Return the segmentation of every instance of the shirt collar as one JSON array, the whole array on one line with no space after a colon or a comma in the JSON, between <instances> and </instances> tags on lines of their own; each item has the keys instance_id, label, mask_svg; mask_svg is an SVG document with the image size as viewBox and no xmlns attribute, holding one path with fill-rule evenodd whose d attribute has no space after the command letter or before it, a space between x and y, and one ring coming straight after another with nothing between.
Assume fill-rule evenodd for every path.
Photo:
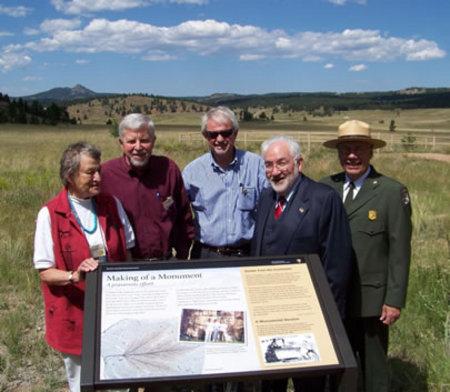
<instances>
[{"instance_id":1,"label":"shirt collar","mask_svg":"<svg viewBox=\"0 0 450 392\"><path fill-rule=\"evenodd\" d=\"M294 189L292 188L285 197L286 202L289 202L292 197L293 193L294 193Z\"/></svg>"},{"instance_id":2,"label":"shirt collar","mask_svg":"<svg viewBox=\"0 0 450 392\"><path fill-rule=\"evenodd\" d=\"M230 169L236 167L240 161L242 155L238 149L235 149L235 153L233 159L225 170L220 167L215 160L213 155L211 151L210 150L209 155L210 163L214 170L225 171L226 169Z\"/></svg>"},{"instance_id":3,"label":"shirt collar","mask_svg":"<svg viewBox=\"0 0 450 392\"><path fill-rule=\"evenodd\" d=\"M287 204L289 202L295 192L300 181L301 181L302 175L300 172L298 177L299 178L297 178L289 191L285 197L284 197ZM278 193L276 196L277 201L278 203L279 198Z\"/></svg>"},{"instance_id":4,"label":"shirt collar","mask_svg":"<svg viewBox=\"0 0 450 392\"><path fill-rule=\"evenodd\" d=\"M142 173L146 172L147 170L151 165L152 156L151 155L146 165L142 167L138 168L135 167L131 165L126 155L123 155L123 163L127 170L130 175L131 176L135 176L139 177Z\"/></svg>"},{"instance_id":5,"label":"shirt collar","mask_svg":"<svg viewBox=\"0 0 450 392\"><path fill-rule=\"evenodd\" d=\"M370 166L369 166L365 173L357 179L353 181L353 183L355 187L355 189L359 190L362 187L365 180L369 175L371 170ZM345 177L344 190L346 190L349 188L350 184L352 181L346 174Z\"/></svg>"}]
</instances>

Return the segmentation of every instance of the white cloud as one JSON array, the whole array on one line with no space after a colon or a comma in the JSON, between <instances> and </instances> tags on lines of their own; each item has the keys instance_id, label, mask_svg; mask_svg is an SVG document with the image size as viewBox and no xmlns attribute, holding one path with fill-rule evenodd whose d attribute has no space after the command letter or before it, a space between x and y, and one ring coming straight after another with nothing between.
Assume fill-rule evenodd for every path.
<instances>
[{"instance_id":1,"label":"white cloud","mask_svg":"<svg viewBox=\"0 0 450 392\"><path fill-rule=\"evenodd\" d=\"M148 61L166 61L175 60L177 57L173 55L164 52L162 51L156 50L148 53L144 56L142 58L143 60Z\"/></svg>"},{"instance_id":2,"label":"white cloud","mask_svg":"<svg viewBox=\"0 0 450 392\"><path fill-rule=\"evenodd\" d=\"M18 52L6 50L2 52L4 53L0 53L0 68L3 72L8 71L14 68L23 67L31 62L31 57L26 54L22 52Z\"/></svg>"},{"instance_id":3,"label":"white cloud","mask_svg":"<svg viewBox=\"0 0 450 392\"><path fill-rule=\"evenodd\" d=\"M142 6L144 2L141 0L98 0L94 1L90 0L51 0L52 3L57 10L64 13L69 14L78 14L111 10L114 11L118 11Z\"/></svg>"},{"instance_id":4,"label":"white cloud","mask_svg":"<svg viewBox=\"0 0 450 392\"><path fill-rule=\"evenodd\" d=\"M0 5L0 14L4 14L13 17L25 17L33 10L30 8L22 6L12 7L6 7L2 5Z\"/></svg>"},{"instance_id":5,"label":"white cloud","mask_svg":"<svg viewBox=\"0 0 450 392\"><path fill-rule=\"evenodd\" d=\"M0 37L13 36L14 34L10 32L4 31L0 31Z\"/></svg>"},{"instance_id":6,"label":"white cloud","mask_svg":"<svg viewBox=\"0 0 450 392\"><path fill-rule=\"evenodd\" d=\"M40 28L42 32L53 33L68 30L73 30L81 26L81 21L78 19L46 19L41 23Z\"/></svg>"},{"instance_id":7,"label":"white cloud","mask_svg":"<svg viewBox=\"0 0 450 392\"><path fill-rule=\"evenodd\" d=\"M24 81L30 81L30 82L34 81L38 81L42 80L42 77L32 76L26 76L21 79Z\"/></svg>"},{"instance_id":8,"label":"white cloud","mask_svg":"<svg viewBox=\"0 0 450 392\"><path fill-rule=\"evenodd\" d=\"M326 69L330 69L334 68L334 64L330 63L328 63L324 65L325 70Z\"/></svg>"},{"instance_id":9,"label":"white cloud","mask_svg":"<svg viewBox=\"0 0 450 392\"><path fill-rule=\"evenodd\" d=\"M134 54L148 61L160 61L171 60L191 54L210 57L216 53L224 53L244 61L255 61L267 58L299 59L303 61L323 61L330 64L336 59L354 62L385 62L397 60L421 61L446 57L446 52L438 47L436 42L424 39L408 39L382 34L376 30L349 29L339 32L317 32L307 31L290 34L282 30L268 30L252 25L231 24L214 20L190 20L174 26L160 26L124 19L112 21L105 19L92 19L82 27L79 19L56 19L44 21L41 25L44 38L17 45L10 45L3 50L22 53L61 51L86 54L111 52L117 54Z\"/></svg>"},{"instance_id":10,"label":"white cloud","mask_svg":"<svg viewBox=\"0 0 450 392\"><path fill-rule=\"evenodd\" d=\"M412 61L420 61L443 57L444 51L440 49L436 43L425 40L413 41L415 40L408 40L403 42L400 49L405 56L407 60Z\"/></svg>"},{"instance_id":11,"label":"white cloud","mask_svg":"<svg viewBox=\"0 0 450 392\"><path fill-rule=\"evenodd\" d=\"M255 61L260 60L264 58L265 58L265 56L256 54L243 54L238 58L242 61Z\"/></svg>"},{"instance_id":12,"label":"white cloud","mask_svg":"<svg viewBox=\"0 0 450 392\"><path fill-rule=\"evenodd\" d=\"M52 4L57 10L66 14L73 14L73 15L99 12L104 11L120 11L133 8L137 8L147 6L154 4L163 3L188 4L193 4L198 5L207 4L209 0L98 0L94 1L90 0L51 0Z\"/></svg>"},{"instance_id":13,"label":"white cloud","mask_svg":"<svg viewBox=\"0 0 450 392\"><path fill-rule=\"evenodd\" d=\"M347 29L341 32L328 32L324 33L310 32L301 32L287 39L289 43L285 42L279 48L285 51L302 58L307 54L319 56L323 58L341 58L350 61L391 61L395 59L404 58L408 60L426 60L445 57L445 51L441 50L435 42L427 40L416 40L382 36L378 30Z\"/></svg>"},{"instance_id":14,"label":"white cloud","mask_svg":"<svg viewBox=\"0 0 450 392\"><path fill-rule=\"evenodd\" d=\"M90 61L86 59L77 59L75 62L76 64L81 65L85 65L90 63Z\"/></svg>"},{"instance_id":15,"label":"white cloud","mask_svg":"<svg viewBox=\"0 0 450 392\"><path fill-rule=\"evenodd\" d=\"M356 72L361 72L367 70L367 66L363 64L356 64L358 65L354 65L349 68L349 71Z\"/></svg>"}]
</instances>

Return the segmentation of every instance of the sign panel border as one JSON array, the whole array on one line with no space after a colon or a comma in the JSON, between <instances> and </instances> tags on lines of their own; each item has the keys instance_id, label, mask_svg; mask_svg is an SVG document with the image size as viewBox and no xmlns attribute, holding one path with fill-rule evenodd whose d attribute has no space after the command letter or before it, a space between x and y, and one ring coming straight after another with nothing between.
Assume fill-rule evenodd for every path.
<instances>
[{"instance_id":1,"label":"sign panel border","mask_svg":"<svg viewBox=\"0 0 450 392\"><path fill-rule=\"evenodd\" d=\"M332 374L336 379L338 384L344 386L346 391L356 390L357 366L348 339L321 263L317 255L292 255L284 256L255 257L181 261L109 263L100 264L98 270L87 274L86 283L81 383L81 391L91 391L102 389L151 386L160 383L185 384L203 382L217 382L275 378L297 376L310 376L324 374ZM130 379L100 379L100 350L102 315L102 286L105 273L140 271L182 270L197 269L195 270L237 267L284 266L301 263L306 264L337 359L337 363L331 365L295 367L295 365L279 368L266 368L254 371L231 372L211 374L194 374L178 376Z\"/></svg>"}]
</instances>

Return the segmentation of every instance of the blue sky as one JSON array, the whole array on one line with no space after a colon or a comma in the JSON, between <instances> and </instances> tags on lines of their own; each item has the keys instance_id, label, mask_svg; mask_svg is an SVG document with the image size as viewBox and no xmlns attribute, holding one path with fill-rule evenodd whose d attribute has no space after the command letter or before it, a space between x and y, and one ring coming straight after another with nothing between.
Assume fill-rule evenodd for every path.
<instances>
[{"instance_id":1,"label":"blue sky","mask_svg":"<svg viewBox=\"0 0 450 392\"><path fill-rule=\"evenodd\" d=\"M144 93L172 96L206 95L221 92L249 94L256 93L306 91L370 91L395 90L413 86L428 87L450 87L450 0L95 0L0 0L0 92L15 96L27 95L57 87L70 87L81 84L97 92Z\"/></svg>"}]
</instances>

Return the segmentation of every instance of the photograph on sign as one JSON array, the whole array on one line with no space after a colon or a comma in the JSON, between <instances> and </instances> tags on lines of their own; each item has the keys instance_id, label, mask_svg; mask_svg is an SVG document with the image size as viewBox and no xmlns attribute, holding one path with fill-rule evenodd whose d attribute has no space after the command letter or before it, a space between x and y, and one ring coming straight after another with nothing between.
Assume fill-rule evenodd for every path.
<instances>
[{"instance_id":1,"label":"photograph on sign","mask_svg":"<svg viewBox=\"0 0 450 392\"><path fill-rule=\"evenodd\" d=\"M198 309L183 309L182 313L180 331L180 341L219 343L245 343L245 332L244 311L225 311Z\"/></svg>"},{"instance_id":2,"label":"photograph on sign","mask_svg":"<svg viewBox=\"0 0 450 392\"><path fill-rule=\"evenodd\" d=\"M311 362L320 360L320 358L316 342L312 333L306 333L308 334L279 336L274 336L261 338L260 341L266 364L293 363Z\"/></svg>"}]
</instances>

